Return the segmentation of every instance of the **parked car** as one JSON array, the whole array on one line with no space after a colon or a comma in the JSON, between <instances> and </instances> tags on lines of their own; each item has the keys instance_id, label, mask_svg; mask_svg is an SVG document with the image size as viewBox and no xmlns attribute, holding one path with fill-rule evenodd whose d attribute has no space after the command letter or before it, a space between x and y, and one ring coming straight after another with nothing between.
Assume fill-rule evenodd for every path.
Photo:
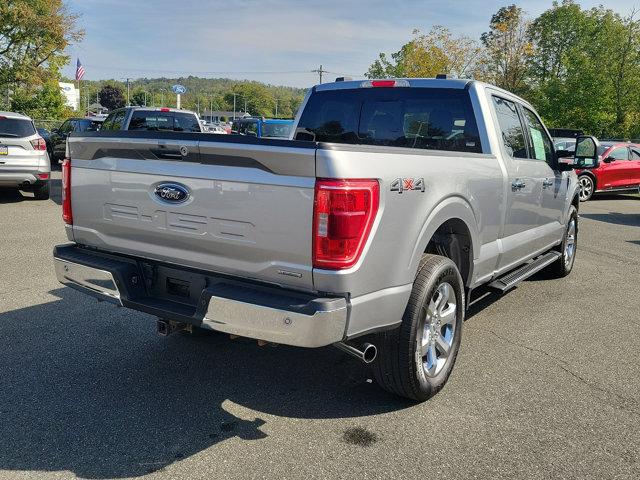
<instances>
[{"instance_id":1,"label":"parked car","mask_svg":"<svg viewBox=\"0 0 640 480\"><path fill-rule=\"evenodd\" d=\"M211 124L209 127L208 131L209 133L218 134L227 134L227 132L221 125Z\"/></svg>"},{"instance_id":2,"label":"parked car","mask_svg":"<svg viewBox=\"0 0 640 480\"><path fill-rule=\"evenodd\" d=\"M43 200L50 199L50 179L51 173L50 162L45 140L39 135L31 118L22 114L10 112L0 112L0 187L22 190L32 191L36 199Z\"/></svg>"},{"instance_id":3,"label":"parked car","mask_svg":"<svg viewBox=\"0 0 640 480\"><path fill-rule=\"evenodd\" d=\"M95 131L99 130L104 118L99 117L94 117L78 118L70 118L64 121L60 127L51 131L50 140L52 151L51 160L57 162L64 159L66 150L66 141L69 134L75 132Z\"/></svg>"},{"instance_id":4,"label":"parked car","mask_svg":"<svg viewBox=\"0 0 640 480\"><path fill-rule=\"evenodd\" d=\"M442 389L456 361L469 294L482 284L504 292L547 266L551 276L564 277L571 272L577 251L579 186L571 165L560 163L549 134L531 104L499 88L476 81L444 79L389 79L330 83L314 86L305 98L293 140L171 133L108 131L74 134L69 137L70 159L63 164L63 215L70 244L56 246L54 254L57 277L63 284L117 304L157 316L159 333L204 328L259 340L303 347L334 346L372 365L377 382L392 393L423 401ZM596 139L581 136L577 141L580 160L596 158ZM182 151L180 158L162 157L165 150ZM521 305L523 318L531 305Z\"/></svg>"},{"instance_id":5,"label":"parked car","mask_svg":"<svg viewBox=\"0 0 640 480\"><path fill-rule=\"evenodd\" d=\"M233 122L232 133L257 137L260 138L289 138L294 121L283 119L267 119L260 117L248 117L239 119Z\"/></svg>"},{"instance_id":6,"label":"parked car","mask_svg":"<svg viewBox=\"0 0 640 480\"><path fill-rule=\"evenodd\" d=\"M47 152L49 156L50 160L53 156L53 146L51 142L51 135L50 131L45 128L37 128L37 131L40 136L45 140Z\"/></svg>"},{"instance_id":7,"label":"parked car","mask_svg":"<svg viewBox=\"0 0 640 480\"><path fill-rule=\"evenodd\" d=\"M111 112L104 121L101 129L106 131L123 130L171 131L176 132L205 132L197 114L191 111L166 108L138 107L125 107Z\"/></svg>"},{"instance_id":8,"label":"parked car","mask_svg":"<svg viewBox=\"0 0 640 480\"><path fill-rule=\"evenodd\" d=\"M598 159L594 167L576 171L580 186L580 201L588 201L595 193L606 192L621 192L638 191L640 187L640 145L616 142L603 142L598 148Z\"/></svg>"}]
</instances>

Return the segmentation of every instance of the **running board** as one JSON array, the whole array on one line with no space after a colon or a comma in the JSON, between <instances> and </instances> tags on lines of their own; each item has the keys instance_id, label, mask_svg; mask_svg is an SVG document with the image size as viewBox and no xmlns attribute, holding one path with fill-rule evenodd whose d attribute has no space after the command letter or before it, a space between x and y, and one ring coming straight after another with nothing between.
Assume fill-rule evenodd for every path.
<instances>
[{"instance_id":1,"label":"running board","mask_svg":"<svg viewBox=\"0 0 640 480\"><path fill-rule=\"evenodd\" d=\"M489 284L489 287L497 289L504 292L516 286L517 284L533 275L560 258L561 254L556 251L552 251L540 256L535 259L495 280Z\"/></svg>"}]
</instances>

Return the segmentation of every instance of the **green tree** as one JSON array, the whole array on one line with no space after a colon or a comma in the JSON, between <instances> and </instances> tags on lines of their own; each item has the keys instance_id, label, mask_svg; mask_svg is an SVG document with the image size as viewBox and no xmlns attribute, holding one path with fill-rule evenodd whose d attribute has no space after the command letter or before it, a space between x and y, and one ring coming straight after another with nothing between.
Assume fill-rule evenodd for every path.
<instances>
[{"instance_id":1,"label":"green tree","mask_svg":"<svg viewBox=\"0 0 640 480\"><path fill-rule=\"evenodd\" d=\"M225 94L225 99L228 104L233 105L233 94L237 94L236 101L236 111L244 111L246 105L247 113L257 116L272 116L275 109L275 98L273 93L269 91L266 87L256 82L249 83L241 83L234 86L231 92Z\"/></svg>"},{"instance_id":2,"label":"green tree","mask_svg":"<svg viewBox=\"0 0 640 480\"><path fill-rule=\"evenodd\" d=\"M484 63L485 78L492 83L515 93L524 93L527 88L527 76L529 69L529 60L533 53L532 45L527 35L529 23L525 18L523 10L515 5L500 8L492 17L489 26L489 31L482 34L481 41L486 49Z\"/></svg>"},{"instance_id":3,"label":"green tree","mask_svg":"<svg viewBox=\"0 0 640 480\"><path fill-rule=\"evenodd\" d=\"M71 114L69 109L65 104L65 100L56 81L54 80L35 88L20 88L14 91L12 96L10 110L22 112L34 119L55 119L62 118Z\"/></svg>"},{"instance_id":4,"label":"green tree","mask_svg":"<svg viewBox=\"0 0 640 480\"><path fill-rule=\"evenodd\" d=\"M35 88L54 80L58 80L61 67L70 60L63 52L70 43L80 41L85 33L76 26L78 17L70 12L62 0L6 0L0 3L0 92L13 91L18 92L24 89Z\"/></svg>"},{"instance_id":5,"label":"green tree","mask_svg":"<svg viewBox=\"0 0 640 480\"><path fill-rule=\"evenodd\" d=\"M125 100L122 88L118 86L111 85L107 85L103 86L99 93L100 104L110 110L112 110L126 106L125 105Z\"/></svg>"},{"instance_id":6,"label":"green tree","mask_svg":"<svg viewBox=\"0 0 640 480\"><path fill-rule=\"evenodd\" d=\"M482 51L476 41L464 36L454 36L450 30L442 26L434 25L428 33L424 34L417 30L413 30L413 38L407 43L403 45L399 51L391 54L391 60L382 52L379 57L370 67L366 75L368 78L431 77L443 73L465 78L478 76L478 64Z\"/></svg>"}]
</instances>

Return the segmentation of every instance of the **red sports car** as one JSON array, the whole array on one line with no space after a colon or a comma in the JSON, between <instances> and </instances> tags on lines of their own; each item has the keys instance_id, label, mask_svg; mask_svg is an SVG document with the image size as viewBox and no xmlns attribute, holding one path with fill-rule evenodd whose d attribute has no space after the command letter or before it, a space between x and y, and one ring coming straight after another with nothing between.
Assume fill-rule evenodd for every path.
<instances>
[{"instance_id":1,"label":"red sports car","mask_svg":"<svg viewBox=\"0 0 640 480\"><path fill-rule=\"evenodd\" d=\"M609 192L638 191L640 187L640 144L602 142L598 150L599 158L598 166L592 169L576 170L580 184L580 201L588 201L596 192Z\"/></svg>"}]
</instances>

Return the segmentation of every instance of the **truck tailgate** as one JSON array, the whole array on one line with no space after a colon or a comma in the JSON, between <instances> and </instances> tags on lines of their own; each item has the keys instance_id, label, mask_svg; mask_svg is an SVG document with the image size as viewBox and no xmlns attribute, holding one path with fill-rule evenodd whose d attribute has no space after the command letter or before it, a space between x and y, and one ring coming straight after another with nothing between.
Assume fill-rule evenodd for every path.
<instances>
[{"instance_id":1,"label":"truck tailgate","mask_svg":"<svg viewBox=\"0 0 640 480\"><path fill-rule=\"evenodd\" d=\"M69 145L72 169L71 177L74 239L77 243L163 262L269 282L307 290L312 290L312 222L315 176L315 144L284 141L257 141L235 137L222 140L207 134L172 134L151 132L101 132L70 138Z\"/></svg>"}]
</instances>

